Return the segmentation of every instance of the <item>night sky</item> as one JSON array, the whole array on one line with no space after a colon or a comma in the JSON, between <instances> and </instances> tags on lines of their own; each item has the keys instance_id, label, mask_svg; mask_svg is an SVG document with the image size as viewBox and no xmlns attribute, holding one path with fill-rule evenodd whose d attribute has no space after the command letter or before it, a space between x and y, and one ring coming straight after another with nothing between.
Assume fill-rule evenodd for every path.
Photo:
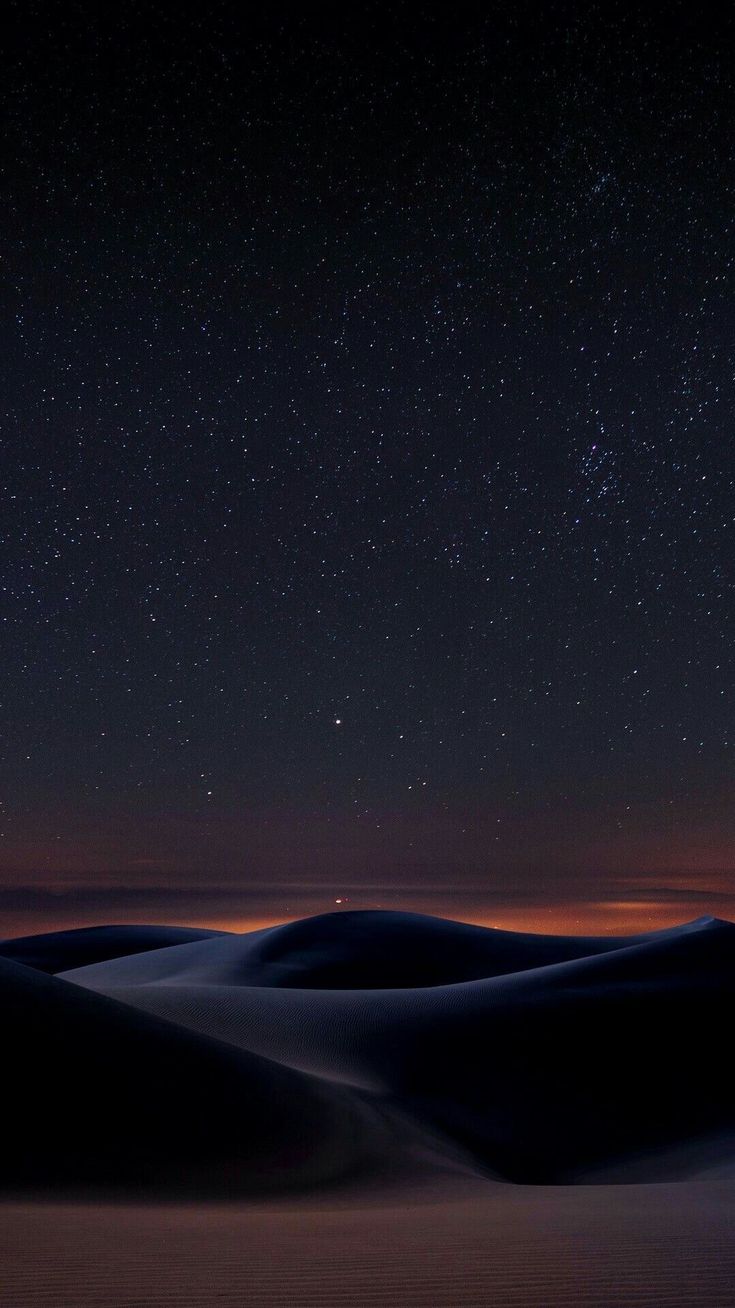
<instances>
[{"instance_id":1,"label":"night sky","mask_svg":"<svg viewBox=\"0 0 735 1308\"><path fill-rule=\"evenodd\" d=\"M735 917L733 657L735 122L733 22L706 5L510 4L293 9L252 16L244 5L216 3L198 10L123 1L107 21L100 5L11 3L3 23L2 324L2 837L0 841L0 935L99 921L178 921L240 926L342 907L409 908L530 929L642 929L707 913Z\"/></svg>"}]
</instances>

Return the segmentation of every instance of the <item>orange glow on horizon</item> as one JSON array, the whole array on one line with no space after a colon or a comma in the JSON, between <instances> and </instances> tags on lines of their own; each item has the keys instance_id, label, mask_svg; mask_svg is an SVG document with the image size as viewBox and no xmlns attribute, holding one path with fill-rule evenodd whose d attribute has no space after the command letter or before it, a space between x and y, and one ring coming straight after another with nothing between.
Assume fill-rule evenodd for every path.
<instances>
[{"instance_id":1,"label":"orange glow on horizon","mask_svg":"<svg viewBox=\"0 0 735 1308\"><path fill-rule=\"evenodd\" d=\"M391 904L390 909L428 914L476 925L510 931L544 934L581 935L619 935L643 933L678 925L702 916L719 916L704 897L702 903L683 905L676 900L669 903L654 901L604 901L553 906L502 907L492 911L478 907L461 913L453 904L409 905ZM378 906L361 904L341 910L329 906L309 912L259 918L227 917L208 918L176 925L197 925L217 930L245 933L331 911L349 911Z\"/></svg>"},{"instance_id":2,"label":"orange glow on horizon","mask_svg":"<svg viewBox=\"0 0 735 1308\"><path fill-rule=\"evenodd\" d=\"M83 912L14 912L0 920L0 939L109 924L185 926L239 933L246 933L329 912L370 910L401 911L426 914L504 930L540 934L585 935L620 935L644 933L673 926L707 915L735 920L735 899L709 898L705 890L699 898L602 899L597 901L571 901L548 906L507 904L489 908L486 904L459 902L437 895L396 897L389 902L354 898L343 904L326 897L321 902L316 897L294 902L287 912L259 912L249 916L220 909L208 913L199 907L190 912L168 912L164 909Z\"/></svg>"}]
</instances>

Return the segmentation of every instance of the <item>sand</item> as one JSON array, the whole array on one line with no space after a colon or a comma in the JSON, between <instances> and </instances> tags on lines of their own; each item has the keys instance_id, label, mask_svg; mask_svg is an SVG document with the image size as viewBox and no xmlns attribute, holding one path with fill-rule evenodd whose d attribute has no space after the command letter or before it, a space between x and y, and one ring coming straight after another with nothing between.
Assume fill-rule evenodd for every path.
<instances>
[{"instance_id":1,"label":"sand","mask_svg":"<svg viewBox=\"0 0 735 1308\"><path fill-rule=\"evenodd\" d=\"M0 1161L0 1303L17 1308L82 1308L86 1305L309 1305L554 1308L559 1305L713 1306L735 1305L735 1110L729 1041L735 992L735 926L709 918L661 932L626 939L524 936L407 914L342 913L237 936L107 927L0 944L0 1036L4 1058L5 1133Z\"/></svg>"},{"instance_id":2,"label":"sand","mask_svg":"<svg viewBox=\"0 0 735 1308\"><path fill-rule=\"evenodd\" d=\"M0 1212L1 1303L8 1308L127 1308L159 1305L267 1308L409 1308L539 1308L644 1305L648 1308L725 1308L735 1302L735 1183L722 1183L546 1188L503 1186L495 1190L476 1182L445 1180L401 1190L268 1205L158 1207L7 1204Z\"/></svg>"},{"instance_id":3,"label":"sand","mask_svg":"<svg viewBox=\"0 0 735 1308\"><path fill-rule=\"evenodd\" d=\"M342 913L243 936L225 936L65 971L64 979L186 1029L324 1081L373 1096L467 1150L479 1165L514 1181L539 1183L578 1180L587 1171L734 1126L735 1081L724 1032L731 1023L735 996L735 926L711 918L642 937L591 939L525 936L400 913ZM425 982L428 970L439 983L387 988L384 981L396 973ZM643 1179L660 1179L655 1169Z\"/></svg>"}]
</instances>

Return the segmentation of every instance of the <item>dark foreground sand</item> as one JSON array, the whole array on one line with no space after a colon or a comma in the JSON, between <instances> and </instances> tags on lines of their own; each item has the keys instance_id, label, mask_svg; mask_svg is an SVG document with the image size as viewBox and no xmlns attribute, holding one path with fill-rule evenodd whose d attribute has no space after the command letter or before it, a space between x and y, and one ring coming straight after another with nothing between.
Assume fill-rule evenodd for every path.
<instances>
[{"instance_id":1,"label":"dark foreground sand","mask_svg":"<svg viewBox=\"0 0 735 1308\"><path fill-rule=\"evenodd\" d=\"M249 1306L253 1308L424 1305L433 1308L553 1308L557 1305L632 1305L724 1308L735 1303L735 1183L727 1181L620 1186L522 1187L449 1177L381 1191L255 1204L145 1207L10 1203L0 1209L1 1303L9 1308L99 1308L103 1305Z\"/></svg>"}]
</instances>

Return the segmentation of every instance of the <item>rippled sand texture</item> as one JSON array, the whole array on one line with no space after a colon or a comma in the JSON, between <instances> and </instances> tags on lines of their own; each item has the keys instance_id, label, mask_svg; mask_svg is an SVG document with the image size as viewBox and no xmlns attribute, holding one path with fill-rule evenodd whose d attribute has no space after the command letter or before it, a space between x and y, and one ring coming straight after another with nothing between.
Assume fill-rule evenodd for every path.
<instances>
[{"instance_id":1,"label":"rippled sand texture","mask_svg":"<svg viewBox=\"0 0 735 1308\"><path fill-rule=\"evenodd\" d=\"M462 1187L447 1181L448 1194L415 1190L367 1204L356 1196L333 1203L303 1202L286 1207L90 1207L11 1205L2 1210L0 1244L3 1273L0 1303L11 1308L90 1308L171 1305L186 1308L220 1305L224 1308L321 1308L413 1305L440 1308L538 1308L645 1305L649 1308L726 1308L735 1301L735 1184L725 1183L547 1188L505 1186L485 1194L471 1182Z\"/></svg>"}]
</instances>

